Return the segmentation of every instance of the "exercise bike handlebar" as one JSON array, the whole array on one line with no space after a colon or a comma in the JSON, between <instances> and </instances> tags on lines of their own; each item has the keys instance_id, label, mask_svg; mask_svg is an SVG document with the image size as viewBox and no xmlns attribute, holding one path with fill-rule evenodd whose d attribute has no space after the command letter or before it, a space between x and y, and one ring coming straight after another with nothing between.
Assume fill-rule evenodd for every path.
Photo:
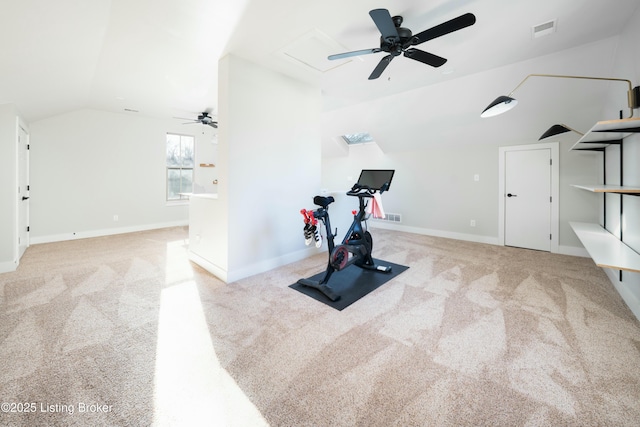
<instances>
[{"instance_id":1,"label":"exercise bike handlebar","mask_svg":"<svg viewBox=\"0 0 640 427\"><path fill-rule=\"evenodd\" d=\"M350 196L367 197L372 197L377 191L381 194L389 188L389 183L385 183L379 188L373 188L369 186L356 183L346 194Z\"/></svg>"}]
</instances>

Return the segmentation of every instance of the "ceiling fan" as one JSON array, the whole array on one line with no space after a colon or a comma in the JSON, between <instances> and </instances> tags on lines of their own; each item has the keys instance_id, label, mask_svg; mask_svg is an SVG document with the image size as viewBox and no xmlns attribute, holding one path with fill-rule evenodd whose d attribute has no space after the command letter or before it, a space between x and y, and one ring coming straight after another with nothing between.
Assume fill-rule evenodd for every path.
<instances>
[{"instance_id":1,"label":"ceiling fan","mask_svg":"<svg viewBox=\"0 0 640 427\"><path fill-rule=\"evenodd\" d=\"M332 60L381 52L385 52L389 54L382 58L369 77L369 80L376 79L382 74L393 58L402 54L406 57L434 67L442 66L448 59L411 47L472 25L477 21L473 13L467 13L414 35L411 30L401 27L403 20L401 16L391 17L388 9L375 9L368 12L381 34L379 48L367 49L331 55L327 59Z\"/></svg>"},{"instance_id":2,"label":"ceiling fan","mask_svg":"<svg viewBox=\"0 0 640 427\"><path fill-rule=\"evenodd\" d=\"M209 115L211 111L210 109L204 111L198 115L197 119L193 119L181 118L178 119L187 120L191 120L188 122L182 124L188 124L199 123L210 126L214 128L218 128L218 122L215 120Z\"/></svg>"}]
</instances>

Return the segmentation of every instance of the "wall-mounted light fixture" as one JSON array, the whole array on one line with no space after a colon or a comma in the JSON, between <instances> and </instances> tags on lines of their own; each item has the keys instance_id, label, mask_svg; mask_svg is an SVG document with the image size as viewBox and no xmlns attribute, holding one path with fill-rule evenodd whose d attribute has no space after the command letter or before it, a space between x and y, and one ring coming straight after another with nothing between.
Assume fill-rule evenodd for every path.
<instances>
[{"instance_id":1,"label":"wall-mounted light fixture","mask_svg":"<svg viewBox=\"0 0 640 427\"><path fill-rule=\"evenodd\" d=\"M628 106L630 110L629 118L633 117L633 109L640 107L640 88L638 85L633 89L631 81L624 79L580 76L545 74L530 74L521 82L517 86L508 96L501 96L497 98L481 113L481 117L490 117L501 114L511 109L517 105L517 100L512 97L513 93L530 77L542 77L565 78L578 79L601 80L626 82L628 85Z\"/></svg>"},{"instance_id":2,"label":"wall-mounted light fixture","mask_svg":"<svg viewBox=\"0 0 640 427\"><path fill-rule=\"evenodd\" d=\"M545 139L549 137L553 136L572 131L582 136L584 135L583 133L578 131L563 124L555 124L552 126L540 136L539 140Z\"/></svg>"}]
</instances>

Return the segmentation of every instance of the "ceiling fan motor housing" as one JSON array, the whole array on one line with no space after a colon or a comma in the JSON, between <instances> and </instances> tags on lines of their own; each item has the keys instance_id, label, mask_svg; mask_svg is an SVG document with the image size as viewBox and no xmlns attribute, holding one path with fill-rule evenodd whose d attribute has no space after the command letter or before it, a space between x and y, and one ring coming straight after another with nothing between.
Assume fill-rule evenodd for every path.
<instances>
[{"instance_id":1,"label":"ceiling fan motor housing","mask_svg":"<svg viewBox=\"0 0 640 427\"><path fill-rule=\"evenodd\" d=\"M413 35L411 30L402 27L398 27L397 30L399 39L391 40L385 40L382 36L380 39L380 48L384 51L390 53L395 56L400 55L405 48L413 44L414 40Z\"/></svg>"}]
</instances>

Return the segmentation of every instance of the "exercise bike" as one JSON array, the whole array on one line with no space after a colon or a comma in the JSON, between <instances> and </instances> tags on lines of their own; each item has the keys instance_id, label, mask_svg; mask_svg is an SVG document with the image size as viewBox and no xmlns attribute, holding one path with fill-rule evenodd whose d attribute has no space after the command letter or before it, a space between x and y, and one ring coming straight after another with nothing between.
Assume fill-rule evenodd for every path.
<instances>
[{"instance_id":1,"label":"exercise bike","mask_svg":"<svg viewBox=\"0 0 640 427\"><path fill-rule=\"evenodd\" d=\"M395 170L362 170L358 182L345 194L359 198L359 210L355 212L352 224L339 245L334 244L335 235L332 231L328 209L335 200L332 196L315 196L313 200L315 205L320 206L312 212L314 218L323 222L325 227L329 258L327 267L323 276L320 280L300 279L297 283L301 285L317 289L334 302L340 299L340 295L336 294L327 283L334 272L342 270L354 264L361 268L379 272L390 273L392 268L388 266L377 265L372 258L373 239L366 227L366 220L368 219L367 206L371 201L376 193L382 193L388 190Z\"/></svg>"}]
</instances>

